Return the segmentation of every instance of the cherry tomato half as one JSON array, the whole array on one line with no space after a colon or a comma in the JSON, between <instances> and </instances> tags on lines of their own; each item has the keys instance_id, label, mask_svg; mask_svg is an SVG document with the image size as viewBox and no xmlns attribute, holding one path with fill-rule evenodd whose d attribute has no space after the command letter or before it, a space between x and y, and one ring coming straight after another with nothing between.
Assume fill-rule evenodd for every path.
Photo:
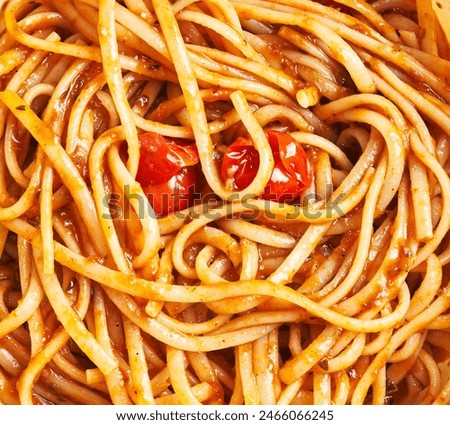
<instances>
[{"instance_id":1,"label":"cherry tomato half","mask_svg":"<svg viewBox=\"0 0 450 425\"><path fill-rule=\"evenodd\" d=\"M274 157L274 168L268 183L260 197L264 199L280 202L291 202L305 190L312 182L311 168L305 152L300 144L288 134L276 131L265 131ZM224 181L231 179L236 189L241 190L247 187L256 176L259 165L259 154L249 138L239 137L227 148L221 164L221 176Z\"/></svg>"},{"instance_id":2,"label":"cherry tomato half","mask_svg":"<svg viewBox=\"0 0 450 425\"><path fill-rule=\"evenodd\" d=\"M140 134L140 159L136 179L140 183L152 206L156 215L161 216L189 207L190 203L194 196L198 170L199 157L195 145L180 142L176 142L156 133L149 132Z\"/></svg>"}]
</instances>

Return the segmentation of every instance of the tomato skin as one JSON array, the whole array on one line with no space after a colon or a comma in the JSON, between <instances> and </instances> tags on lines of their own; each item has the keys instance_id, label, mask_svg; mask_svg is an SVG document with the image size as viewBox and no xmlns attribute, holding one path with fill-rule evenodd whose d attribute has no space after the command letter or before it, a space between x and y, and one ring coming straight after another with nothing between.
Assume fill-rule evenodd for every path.
<instances>
[{"instance_id":1,"label":"tomato skin","mask_svg":"<svg viewBox=\"0 0 450 425\"><path fill-rule=\"evenodd\" d=\"M163 183L178 173L183 167L196 165L199 161L197 150L193 144L182 144L168 139L163 136L156 133L148 132L139 135L140 145L140 160L136 178L142 185L159 184Z\"/></svg>"},{"instance_id":2,"label":"tomato skin","mask_svg":"<svg viewBox=\"0 0 450 425\"><path fill-rule=\"evenodd\" d=\"M241 190L248 186L252 181L257 172L259 165L259 155L252 143L248 138L238 137L228 149L222 162L221 175L224 181L231 177L235 186L239 190Z\"/></svg>"},{"instance_id":3,"label":"tomato skin","mask_svg":"<svg viewBox=\"0 0 450 425\"><path fill-rule=\"evenodd\" d=\"M300 144L288 134L275 131L265 131L274 157L274 166L272 174L260 198L279 202L291 202L303 192L312 182L311 168L305 152ZM259 165L259 154L249 138L239 137L226 150L221 166L221 176L224 181L231 179L235 187L239 190L245 189L255 178Z\"/></svg>"},{"instance_id":4,"label":"tomato skin","mask_svg":"<svg viewBox=\"0 0 450 425\"><path fill-rule=\"evenodd\" d=\"M140 159L136 179L141 185L156 215L160 216L169 214L189 207L195 193L197 179L199 158L195 145L181 142L176 142L156 133L149 132L139 135L140 145Z\"/></svg>"},{"instance_id":5,"label":"tomato skin","mask_svg":"<svg viewBox=\"0 0 450 425\"><path fill-rule=\"evenodd\" d=\"M180 171L165 182L157 184L143 186L143 190L150 202L154 211L157 216L163 216L189 207L194 196L196 185L196 167L183 167Z\"/></svg>"}]
</instances>

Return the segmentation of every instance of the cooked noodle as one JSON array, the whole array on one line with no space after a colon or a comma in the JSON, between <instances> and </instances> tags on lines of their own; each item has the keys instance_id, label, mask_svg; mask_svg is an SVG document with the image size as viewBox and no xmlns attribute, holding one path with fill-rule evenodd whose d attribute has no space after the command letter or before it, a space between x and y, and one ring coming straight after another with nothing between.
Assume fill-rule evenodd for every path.
<instances>
[{"instance_id":1,"label":"cooked noodle","mask_svg":"<svg viewBox=\"0 0 450 425\"><path fill-rule=\"evenodd\" d=\"M394 0L317 2L308 0L123 0L10 0L1 2L0 76L0 404L450 404L450 48L435 1ZM157 215L137 175L140 162L140 136L146 132L194 143L200 160L197 193L188 208ZM263 200L262 194L275 168L266 130L289 133L305 150L313 181L292 203ZM220 165L228 144L248 134L260 158L256 176L242 189L221 178Z\"/></svg>"}]
</instances>

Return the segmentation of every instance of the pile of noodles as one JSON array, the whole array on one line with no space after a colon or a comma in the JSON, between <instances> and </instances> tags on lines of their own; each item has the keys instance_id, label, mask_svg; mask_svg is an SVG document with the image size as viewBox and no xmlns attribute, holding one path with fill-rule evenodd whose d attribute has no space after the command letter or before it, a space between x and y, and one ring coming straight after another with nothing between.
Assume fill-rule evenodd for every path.
<instances>
[{"instance_id":1,"label":"pile of noodles","mask_svg":"<svg viewBox=\"0 0 450 425\"><path fill-rule=\"evenodd\" d=\"M362 1L256 0L14 0L1 2L0 38L0 402L6 404L179 404L450 404L449 360L450 356L450 47L434 13L435 1L391 0ZM190 209L156 218L135 176L139 161L139 133L151 131L172 138L196 141L204 183L200 197ZM313 183L292 205L280 204L259 198L273 169L273 158L264 131L269 128L288 133L303 145L313 170ZM261 157L255 180L240 193L223 184L218 170L225 147L241 134L249 134ZM114 194L127 214L111 215L108 200Z\"/></svg>"}]
</instances>

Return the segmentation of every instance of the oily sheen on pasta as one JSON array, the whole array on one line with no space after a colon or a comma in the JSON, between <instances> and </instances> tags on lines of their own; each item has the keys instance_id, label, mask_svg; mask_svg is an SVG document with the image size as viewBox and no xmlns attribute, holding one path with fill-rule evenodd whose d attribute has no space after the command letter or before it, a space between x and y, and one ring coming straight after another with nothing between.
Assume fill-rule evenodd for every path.
<instances>
[{"instance_id":1,"label":"oily sheen on pasta","mask_svg":"<svg viewBox=\"0 0 450 425\"><path fill-rule=\"evenodd\" d=\"M450 48L442 17L448 16L448 2L401 0L349 1L269 0L12 0L0 2L0 403L11 404L449 404L450 400Z\"/></svg>"}]
</instances>

